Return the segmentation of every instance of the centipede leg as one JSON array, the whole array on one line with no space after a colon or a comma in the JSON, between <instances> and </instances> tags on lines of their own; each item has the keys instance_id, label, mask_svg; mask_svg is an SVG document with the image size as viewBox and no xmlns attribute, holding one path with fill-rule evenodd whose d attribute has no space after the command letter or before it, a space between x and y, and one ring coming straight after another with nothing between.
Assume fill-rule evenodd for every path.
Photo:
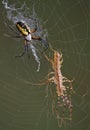
<instances>
[{"instance_id":1,"label":"centipede leg","mask_svg":"<svg viewBox=\"0 0 90 130\"><path fill-rule=\"evenodd\" d=\"M48 56L44 54L45 58L51 63L53 64L53 60L49 58L48 57Z\"/></svg>"},{"instance_id":2,"label":"centipede leg","mask_svg":"<svg viewBox=\"0 0 90 130\"><path fill-rule=\"evenodd\" d=\"M54 74L54 72L50 72L47 76L49 77L49 76Z\"/></svg>"}]
</instances>

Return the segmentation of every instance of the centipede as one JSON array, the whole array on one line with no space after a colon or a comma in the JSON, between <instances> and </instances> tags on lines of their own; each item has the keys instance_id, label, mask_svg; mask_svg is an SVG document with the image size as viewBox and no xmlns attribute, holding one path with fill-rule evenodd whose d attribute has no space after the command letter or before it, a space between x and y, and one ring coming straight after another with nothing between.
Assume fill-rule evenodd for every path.
<instances>
[{"instance_id":1,"label":"centipede","mask_svg":"<svg viewBox=\"0 0 90 130\"><path fill-rule=\"evenodd\" d=\"M72 108L73 106L71 100L71 96L73 92L72 84L73 80L69 80L69 79L62 75L61 68L62 68L63 58L62 53L52 49L53 53L53 58L48 57L46 54L44 55L48 62L51 64L52 70L48 75L48 79L47 79L49 83L54 83L55 85L56 92L54 94L51 90L52 99L53 97L52 102L52 111L56 118L58 123L58 126L61 127L65 120L70 120L71 122L72 118Z\"/></svg>"},{"instance_id":2,"label":"centipede","mask_svg":"<svg viewBox=\"0 0 90 130\"><path fill-rule=\"evenodd\" d=\"M51 58L49 55L49 57L44 53L45 58L50 64L49 63L51 70L48 74L47 73L46 79L41 82L40 82L36 84L32 84L32 83L29 84L42 86L48 84L51 98L50 102L51 104L51 109L54 116L57 121L59 129L67 120L71 122L72 120L72 112L73 108L72 101L72 95L74 91L73 90L72 84L73 80L68 79L67 77L63 76L62 72L63 56L62 52L60 50L60 52L51 48L52 53L53 51Z\"/></svg>"}]
</instances>

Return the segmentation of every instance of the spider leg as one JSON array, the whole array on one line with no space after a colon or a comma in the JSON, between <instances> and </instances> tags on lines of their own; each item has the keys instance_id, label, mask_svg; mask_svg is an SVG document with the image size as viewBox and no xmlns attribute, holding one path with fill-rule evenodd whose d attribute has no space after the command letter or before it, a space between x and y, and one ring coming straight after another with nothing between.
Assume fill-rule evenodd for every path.
<instances>
[{"instance_id":1,"label":"spider leg","mask_svg":"<svg viewBox=\"0 0 90 130\"><path fill-rule=\"evenodd\" d=\"M20 34L12 27L13 26L8 25L9 29L14 32L18 35Z\"/></svg>"},{"instance_id":2,"label":"spider leg","mask_svg":"<svg viewBox=\"0 0 90 130\"><path fill-rule=\"evenodd\" d=\"M24 56L25 53L27 53L29 58L28 50L28 44L26 40L25 39L24 44L25 48L23 52L19 55L15 56L16 57L20 57Z\"/></svg>"},{"instance_id":3,"label":"spider leg","mask_svg":"<svg viewBox=\"0 0 90 130\"><path fill-rule=\"evenodd\" d=\"M4 36L6 37L17 38L21 38L21 36L19 35L14 35L16 36L10 35L5 33Z\"/></svg>"},{"instance_id":4,"label":"spider leg","mask_svg":"<svg viewBox=\"0 0 90 130\"><path fill-rule=\"evenodd\" d=\"M10 36L13 38L21 38L21 36L19 35L15 35L17 36Z\"/></svg>"},{"instance_id":5,"label":"spider leg","mask_svg":"<svg viewBox=\"0 0 90 130\"><path fill-rule=\"evenodd\" d=\"M40 40L42 39L38 36L32 36L32 39L35 40Z\"/></svg>"},{"instance_id":6,"label":"spider leg","mask_svg":"<svg viewBox=\"0 0 90 130\"><path fill-rule=\"evenodd\" d=\"M10 31L14 32L16 35L15 36L11 35L5 34L5 36L15 38L21 38L22 37L17 31L14 27L13 29L13 26L9 25L8 26L6 22L3 23L8 27Z\"/></svg>"},{"instance_id":7,"label":"spider leg","mask_svg":"<svg viewBox=\"0 0 90 130\"><path fill-rule=\"evenodd\" d=\"M32 39L35 40L39 40L44 47L45 47L44 52L48 49L49 45L47 42L40 37L38 36L32 36Z\"/></svg>"},{"instance_id":8,"label":"spider leg","mask_svg":"<svg viewBox=\"0 0 90 130\"><path fill-rule=\"evenodd\" d=\"M20 34L16 31L18 30L14 30L16 29L11 26L12 25L7 25L7 23L5 21L4 23L10 30L18 35Z\"/></svg>"},{"instance_id":9,"label":"spider leg","mask_svg":"<svg viewBox=\"0 0 90 130\"><path fill-rule=\"evenodd\" d=\"M37 29L36 28L34 29L30 29L31 34L32 33L36 32Z\"/></svg>"},{"instance_id":10,"label":"spider leg","mask_svg":"<svg viewBox=\"0 0 90 130\"><path fill-rule=\"evenodd\" d=\"M45 47L44 52L49 48L49 44L47 43L48 42L43 39L41 39L41 44Z\"/></svg>"},{"instance_id":11,"label":"spider leg","mask_svg":"<svg viewBox=\"0 0 90 130\"><path fill-rule=\"evenodd\" d=\"M20 55L16 55L15 57L20 57L25 56L23 55L27 52L23 51Z\"/></svg>"}]
</instances>

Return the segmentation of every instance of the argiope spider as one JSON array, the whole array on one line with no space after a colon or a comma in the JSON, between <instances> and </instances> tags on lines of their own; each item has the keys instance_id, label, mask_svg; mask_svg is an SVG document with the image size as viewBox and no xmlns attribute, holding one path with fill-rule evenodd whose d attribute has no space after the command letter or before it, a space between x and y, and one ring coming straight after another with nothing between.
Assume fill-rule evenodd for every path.
<instances>
[{"instance_id":1,"label":"argiope spider","mask_svg":"<svg viewBox=\"0 0 90 130\"><path fill-rule=\"evenodd\" d=\"M28 26L25 22L21 21L17 21L19 22L16 22L16 28L17 28L19 32L18 33L16 29L15 31L13 27L9 25L8 28L9 26L10 30L14 31L16 34L15 38L19 38L23 37L24 39L24 45L25 49L24 50L21 54L16 56L17 57L22 57L26 52L28 55L28 51L30 46L28 45L32 44L32 40L38 40L39 41L44 45L45 49L44 51L47 50L48 46L49 47L48 43L44 40L42 39L44 38L40 38L42 37L31 35L38 30L36 29L38 28L32 29L31 30L29 26L28 28Z\"/></svg>"}]
</instances>

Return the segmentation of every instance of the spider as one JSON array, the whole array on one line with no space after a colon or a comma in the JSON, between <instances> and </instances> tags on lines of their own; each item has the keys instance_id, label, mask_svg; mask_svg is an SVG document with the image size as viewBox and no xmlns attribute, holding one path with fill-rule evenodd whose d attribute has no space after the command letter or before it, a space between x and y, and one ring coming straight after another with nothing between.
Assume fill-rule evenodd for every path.
<instances>
[{"instance_id":1,"label":"spider","mask_svg":"<svg viewBox=\"0 0 90 130\"><path fill-rule=\"evenodd\" d=\"M18 34L16 30L14 30L10 25L9 28L17 34L16 38L20 38L23 37L24 39L24 48L25 48L23 52L19 55L15 56L18 57L22 57L26 52L28 55L28 48L29 50L28 46L29 48L29 42L31 42L33 40L37 40L41 42L43 42L41 43L45 46L45 50L44 51L48 49L49 46L47 42L41 38L42 37L31 35L38 30L36 29L38 28L32 29L31 30L29 26L28 28L28 26L25 22L19 21L17 22L16 23L16 28L17 28L19 32Z\"/></svg>"}]
</instances>

